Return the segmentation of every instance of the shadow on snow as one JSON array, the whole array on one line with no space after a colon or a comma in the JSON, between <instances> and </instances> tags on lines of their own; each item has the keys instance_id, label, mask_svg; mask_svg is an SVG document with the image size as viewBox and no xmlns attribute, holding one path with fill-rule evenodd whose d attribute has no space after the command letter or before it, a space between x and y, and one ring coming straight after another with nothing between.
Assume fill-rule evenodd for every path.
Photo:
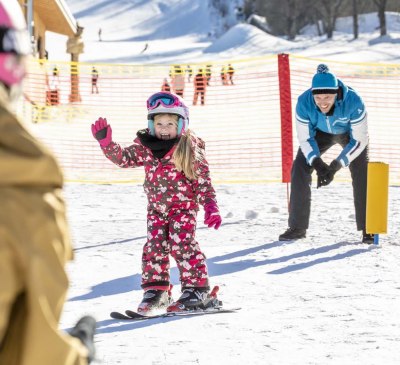
<instances>
[{"instance_id":1,"label":"shadow on snow","mask_svg":"<svg viewBox=\"0 0 400 365\"><path fill-rule=\"evenodd\" d=\"M348 246L354 246L354 243L345 242L341 242L317 248L313 248L287 255L263 260L249 259L243 259L247 256L264 250L268 250L286 245L287 243L276 241L269 243L237 251L207 259L207 263L210 277L220 276L246 270L252 268L266 265L281 264L286 262L290 262L295 259L310 257L327 253ZM88 300L102 296L107 296L130 292L136 290L141 290L141 273L118 278L93 286L90 292L79 296L68 299L71 301ZM269 274L282 274L305 269L320 264L347 258L370 251L370 246L362 246L362 248L354 248L344 252L329 256L322 257L296 264L288 264L287 266L266 272ZM172 267L170 273L172 285L179 285L179 276L177 268Z\"/></svg>"}]
</instances>

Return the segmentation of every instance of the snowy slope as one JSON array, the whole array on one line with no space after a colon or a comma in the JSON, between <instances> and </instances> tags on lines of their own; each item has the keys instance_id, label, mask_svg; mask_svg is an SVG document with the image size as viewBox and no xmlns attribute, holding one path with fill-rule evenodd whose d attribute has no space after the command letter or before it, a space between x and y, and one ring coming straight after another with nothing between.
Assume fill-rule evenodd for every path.
<instances>
[{"instance_id":1,"label":"snowy slope","mask_svg":"<svg viewBox=\"0 0 400 365\"><path fill-rule=\"evenodd\" d=\"M74 11L74 16L87 28L87 32L92 39L96 39L98 28L102 28L104 40L121 42L125 41L142 41L173 38L189 34L196 34L200 35L207 34L211 29L209 18L202 15L207 13L208 1L175 0L163 1L137 1L133 0L129 1L118 1L118 6L116 10L116 2L111 0L100 2L95 6L91 0L79 1L68 1L68 3ZM187 21L195 18L197 21Z\"/></svg>"},{"instance_id":2,"label":"snowy slope","mask_svg":"<svg viewBox=\"0 0 400 365\"><path fill-rule=\"evenodd\" d=\"M302 36L298 36L295 41L288 41L278 37L274 37L248 24L239 24L232 26L235 22L233 6L241 1L227 2L228 20L221 20L214 7L210 6L211 0L154 0L150 1L132 0L105 0L101 1L85 0L66 0L80 25L84 26L85 53L80 56L81 61L108 63L151 63L168 64L180 62L189 62L214 59L231 59L281 53L293 53L310 57L323 57L336 60L346 60L347 54L359 51L368 59L378 61L395 62L399 57L400 27L400 14L388 12L387 17L389 36L381 38L377 29L377 14L362 14L359 19L360 27L360 36L358 40L352 40L352 21L350 17L339 19L333 40L327 41L325 36L317 37L312 27L305 28ZM51 60L69 60L69 55L65 53L66 38L49 33L48 46ZM99 43L98 32L101 27L103 41ZM227 23L232 27L224 33ZM147 51L142 52L147 43ZM337 52L338 45L342 51Z\"/></svg>"},{"instance_id":3,"label":"snowy slope","mask_svg":"<svg viewBox=\"0 0 400 365\"><path fill-rule=\"evenodd\" d=\"M240 55L248 55L248 50L252 50L256 49L263 50L269 50L278 53L286 51L288 48L293 47L292 42L276 37L270 35L249 24L239 24L231 28L223 35L203 51L205 53L218 53L220 54L229 52L230 56L237 57Z\"/></svg>"}]
</instances>

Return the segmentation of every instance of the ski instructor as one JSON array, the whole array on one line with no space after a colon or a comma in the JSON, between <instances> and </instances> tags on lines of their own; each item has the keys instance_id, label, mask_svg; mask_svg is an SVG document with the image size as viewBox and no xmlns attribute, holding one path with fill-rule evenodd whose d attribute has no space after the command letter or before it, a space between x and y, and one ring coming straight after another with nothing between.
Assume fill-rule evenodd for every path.
<instances>
[{"instance_id":1,"label":"ski instructor","mask_svg":"<svg viewBox=\"0 0 400 365\"><path fill-rule=\"evenodd\" d=\"M351 172L357 229L363 232L362 243L373 243L373 234L366 234L366 198L368 155L368 138L367 115L364 103L356 91L346 85L333 74L325 64L320 64L312 80L312 87L299 96L296 108L296 126L300 147L292 166L290 204L288 224L289 228L279 236L279 241L287 241L300 239L305 237L309 224L311 201L311 174L315 169L317 176L317 188L329 185L333 180L337 171L348 166ZM343 149L339 155L328 164L323 161L321 157L327 150L337 143L341 145Z\"/></svg>"}]
</instances>

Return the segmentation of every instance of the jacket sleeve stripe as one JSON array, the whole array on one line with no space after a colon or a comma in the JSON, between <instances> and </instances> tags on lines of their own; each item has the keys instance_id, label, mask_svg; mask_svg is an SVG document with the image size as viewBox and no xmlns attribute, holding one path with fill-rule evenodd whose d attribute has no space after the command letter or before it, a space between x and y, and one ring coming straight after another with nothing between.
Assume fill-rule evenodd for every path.
<instances>
[{"instance_id":1,"label":"jacket sleeve stripe","mask_svg":"<svg viewBox=\"0 0 400 365\"><path fill-rule=\"evenodd\" d=\"M356 125L363 122L366 117L366 112L364 109L364 111L360 116L360 117L351 121L351 123L352 125Z\"/></svg>"},{"instance_id":2,"label":"jacket sleeve stripe","mask_svg":"<svg viewBox=\"0 0 400 365\"><path fill-rule=\"evenodd\" d=\"M344 148L340 155L338 159L344 162L345 166L346 166L350 163L361 154L361 152L365 149L368 144L369 137L368 136L367 117L365 113L365 118L360 122L356 124L351 123L350 137L350 141L348 145Z\"/></svg>"},{"instance_id":3,"label":"jacket sleeve stripe","mask_svg":"<svg viewBox=\"0 0 400 365\"><path fill-rule=\"evenodd\" d=\"M298 118L297 119L298 115L296 115L296 126L298 139L302 152L306 158L308 163L311 164L314 158L319 155L318 147L314 139L310 135L309 125L309 121L304 119Z\"/></svg>"}]
</instances>

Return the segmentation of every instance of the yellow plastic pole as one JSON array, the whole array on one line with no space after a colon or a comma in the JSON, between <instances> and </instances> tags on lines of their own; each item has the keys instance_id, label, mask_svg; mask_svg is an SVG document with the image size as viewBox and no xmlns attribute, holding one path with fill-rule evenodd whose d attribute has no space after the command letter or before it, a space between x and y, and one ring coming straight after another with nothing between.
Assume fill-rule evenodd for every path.
<instances>
[{"instance_id":1,"label":"yellow plastic pole","mask_svg":"<svg viewBox=\"0 0 400 365\"><path fill-rule=\"evenodd\" d=\"M389 165L381 162L368 162L367 189L367 197L366 220L366 232L375 235L376 239L374 243L378 243L379 238L378 234L383 233L387 233L388 205L389 174Z\"/></svg>"}]
</instances>

